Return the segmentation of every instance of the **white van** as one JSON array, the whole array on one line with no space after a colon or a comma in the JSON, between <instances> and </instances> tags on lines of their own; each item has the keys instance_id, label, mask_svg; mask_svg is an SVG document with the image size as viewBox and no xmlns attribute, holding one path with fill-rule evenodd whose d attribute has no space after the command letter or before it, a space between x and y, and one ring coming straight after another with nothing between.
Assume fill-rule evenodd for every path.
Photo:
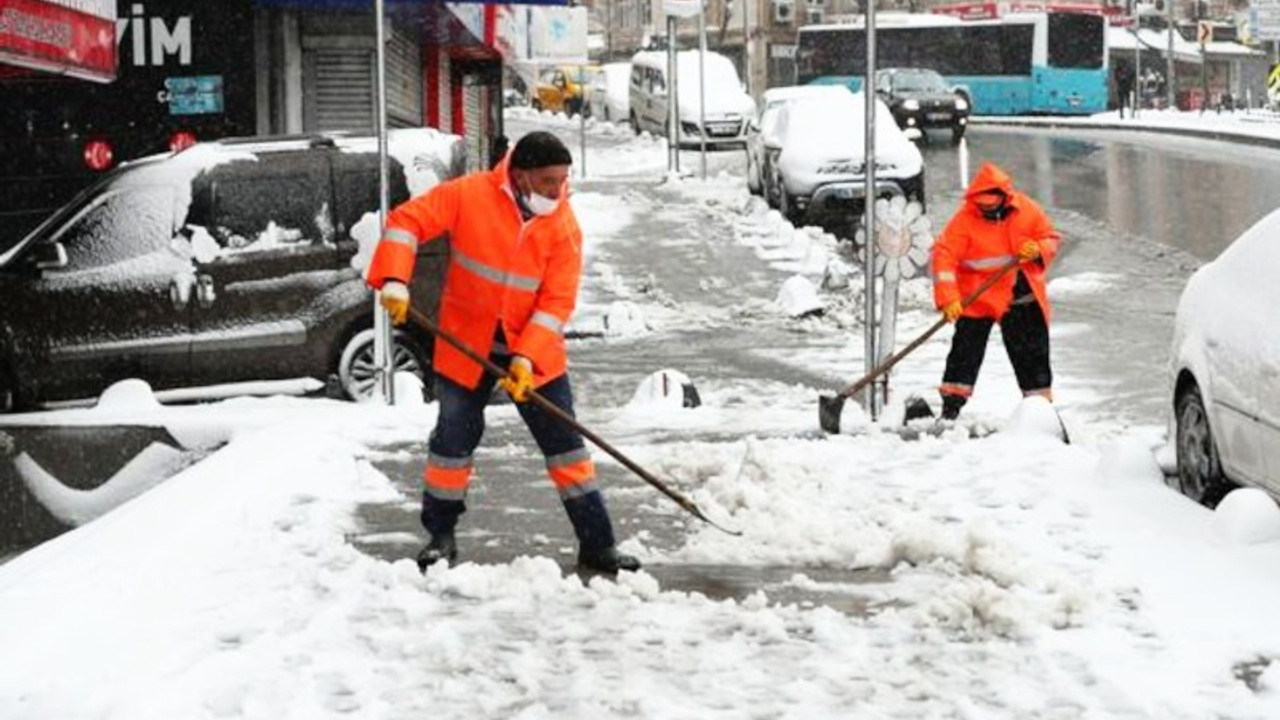
<instances>
[{"instance_id":1,"label":"white van","mask_svg":"<svg viewBox=\"0 0 1280 720\"><path fill-rule=\"evenodd\" d=\"M755 113L755 103L745 91L732 62L723 55L707 52L705 60L705 139L708 146L745 145L748 121ZM646 130L656 135L667 135L669 91L670 84L666 52L646 51L637 53L633 58L629 91L631 124L637 133ZM678 72L678 125L677 142L685 147L701 144L699 101L701 93L699 78L699 50L677 52Z\"/></svg>"}]
</instances>

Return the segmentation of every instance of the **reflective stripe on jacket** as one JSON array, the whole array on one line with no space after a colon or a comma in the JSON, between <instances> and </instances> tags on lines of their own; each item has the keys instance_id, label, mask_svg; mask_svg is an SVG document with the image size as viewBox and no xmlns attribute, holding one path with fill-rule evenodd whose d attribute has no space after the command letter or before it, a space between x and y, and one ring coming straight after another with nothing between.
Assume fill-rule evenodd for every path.
<instances>
[{"instance_id":1,"label":"reflective stripe on jacket","mask_svg":"<svg viewBox=\"0 0 1280 720\"><path fill-rule=\"evenodd\" d=\"M1038 260L1020 263L1018 268L1026 277L1047 323L1051 314L1046 291L1046 273L1058 250L1060 236L1040 206L1030 198L1014 189L1011 178L994 164L986 163L979 170L969 187L961 206L935 241L932 256L935 305L940 308L953 301L961 301L1010 260L1017 258L1019 248L1028 240L1036 242L1041 253ZM1000 319L1011 305L1017 272L1009 272L963 311L965 317ZM1008 213L1001 220L988 220L973 201L974 196L991 189L1001 189L1007 196Z\"/></svg>"},{"instance_id":2,"label":"reflective stripe on jacket","mask_svg":"<svg viewBox=\"0 0 1280 720\"><path fill-rule=\"evenodd\" d=\"M488 357L499 321L511 352L531 359L537 387L565 373L568 366L562 331L575 307L582 268L582 234L564 191L555 212L523 221L508 179L509 154L494 170L475 173L444 183L394 209L367 271L367 283L377 289L390 279L408 283L412 275L418 244L449 234L451 249L439 315L440 327L458 337L480 355ZM465 386L475 388L484 370L446 342L435 342L433 366L437 372Z\"/></svg>"}]
</instances>

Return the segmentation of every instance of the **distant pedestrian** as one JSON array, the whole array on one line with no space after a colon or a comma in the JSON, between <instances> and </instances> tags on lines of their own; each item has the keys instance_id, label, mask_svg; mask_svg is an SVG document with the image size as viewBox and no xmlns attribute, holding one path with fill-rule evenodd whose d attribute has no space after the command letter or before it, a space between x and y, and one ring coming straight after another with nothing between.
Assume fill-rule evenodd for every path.
<instances>
[{"instance_id":1,"label":"distant pedestrian","mask_svg":"<svg viewBox=\"0 0 1280 720\"><path fill-rule=\"evenodd\" d=\"M1130 103L1130 97L1134 89L1134 77L1133 70L1128 64L1117 63L1115 70L1115 78L1117 89L1119 117L1123 120L1125 113L1125 109Z\"/></svg>"}]
</instances>

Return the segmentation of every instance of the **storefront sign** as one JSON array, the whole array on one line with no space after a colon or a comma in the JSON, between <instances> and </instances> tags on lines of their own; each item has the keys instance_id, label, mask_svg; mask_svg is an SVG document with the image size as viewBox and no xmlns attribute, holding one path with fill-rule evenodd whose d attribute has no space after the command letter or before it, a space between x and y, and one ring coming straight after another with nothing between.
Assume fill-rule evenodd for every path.
<instances>
[{"instance_id":1,"label":"storefront sign","mask_svg":"<svg viewBox=\"0 0 1280 720\"><path fill-rule=\"evenodd\" d=\"M108 83L115 79L117 66L116 45L116 0L0 0L0 65L16 66Z\"/></svg>"}]
</instances>

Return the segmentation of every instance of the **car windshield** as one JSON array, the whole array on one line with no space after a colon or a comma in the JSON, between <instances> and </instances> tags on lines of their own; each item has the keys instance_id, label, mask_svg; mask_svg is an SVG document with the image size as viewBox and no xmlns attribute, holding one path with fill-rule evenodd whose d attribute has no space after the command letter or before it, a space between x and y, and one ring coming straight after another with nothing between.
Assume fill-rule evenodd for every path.
<instances>
[{"instance_id":1,"label":"car windshield","mask_svg":"<svg viewBox=\"0 0 1280 720\"><path fill-rule=\"evenodd\" d=\"M911 72L897 73L894 77L893 83L895 91L908 92L948 92L949 88L941 75L932 71L915 71Z\"/></svg>"}]
</instances>

